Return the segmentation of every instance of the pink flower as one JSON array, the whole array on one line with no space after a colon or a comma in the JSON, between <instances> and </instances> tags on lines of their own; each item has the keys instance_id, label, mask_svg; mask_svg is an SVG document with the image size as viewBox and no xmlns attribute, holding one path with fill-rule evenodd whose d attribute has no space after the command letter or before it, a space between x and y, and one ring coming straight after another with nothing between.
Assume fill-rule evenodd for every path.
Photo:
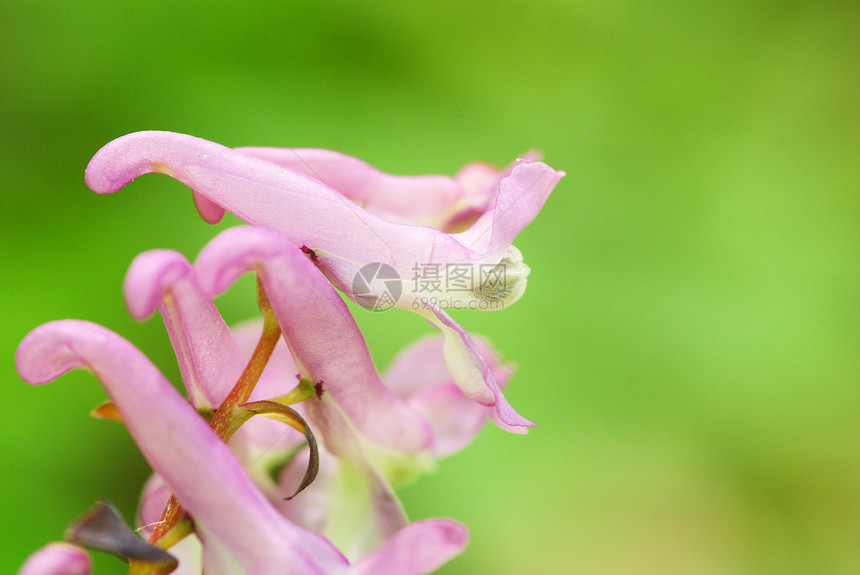
<instances>
[{"instance_id":1,"label":"pink flower","mask_svg":"<svg viewBox=\"0 0 860 575\"><path fill-rule=\"evenodd\" d=\"M250 399L261 400L287 393L298 375L319 384L320 395L298 405L323 442L319 479L300 498L287 502L280 500L295 489L305 464L296 456L276 484L265 481L267 459L301 449L304 438L300 433L284 433L283 426L260 417L248 421L229 443L271 506L290 522L293 533L300 526L329 538L353 564L362 565L397 541L404 529L412 529L390 484L407 480L438 458L460 449L474 437L487 417L495 417L495 410L469 401L457 387L443 363L440 339L424 340L400 356L384 381L375 370L362 336L342 301L308 258L281 236L264 229L236 228L226 231L207 246L194 268L180 253L157 249L138 256L129 268L124 287L126 303L133 316L143 319L159 308L175 351L192 406L186 406L187 416L203 421L193 410L218 407L242 372L261 330L257 323L232 332L224 323L210 295L223 290L244 269L254 269L269 293L287 345L278 345ZM83 322L56 322L38 329L22 343L18 359L20 374L33 383L44 379L36 371L48 369L42 362L52 352L32 341L52 340L58 354L68 354L95 373L105 385L135 439L146 442L148 427L139 422L152 410L170 416L161 406L163 379L131 345L105 329ZM175 484L185 476L183 470L162 473L163 463L149 459L158 474L148 483L141 504L141 523L156 523L170 494L174 492L199 525L204 525ZM201 565L219 565L220 559L207 559L214 535L190 536L169 550L181 560L177 575L200 573ZM492 364L501 384L509 378L511 370ZM143 377L145 384L116 373L121 367ZM152 438L140 449L163 455ZM123 399L126 386L133 386L137 400ZM181 441L188 435L174 426L173 441ZM68 552L80 557L84 551L70 546ZM43 556L51 557L58 556L51 547Z\"/></svg>"},{"instance_id":2,"label":"pink flower","mask_svg":"<svg viewBox=\"0 0 860 575\"><path fill-rule=\"evenodd\" d=\"M285 238L265 228L236 227L223 232L206 246L194 264L201 290L213 296L223 291L244 272L253 270L264 287L295 364L280 360L279 381L292 381L294 374L317 385L318 394L300 405L324 445L320 468L323 475L336 466L340 492L350 483L354 498L328 497L330 514L307 520L302 523L330 536L349 557L358 557L377 546L406 523L406 517L390 486L390 480L403 475L403 468L414 468L417 462L426 463L465 445L495 411L471 402L451 383L452 377L445 369L446 377L432 381L440 389L423 397L416 391L432 386L416 382L410 391L399 381L399 388L391 388L378 374L360 332L344 303L308 258ZM299 500L282 506L284 512L297 518L309 516ZM442 353L423 358L423 362L439 361L443 371ZM277 393L268 382L261 382L269 394ZM503 384L510 374L500 369ZM355 517L355 521L346 521L344 515ZM334 455L326 466L326 454ZM364 527L357 532L353 528L361 523ZM343 524L354 526L344 531Z\"/></svg>"},{"instance_id":3,"label":"pink flower","mask_svg":"<svg viewBox=\"0 0 860 575\"><path fill-rule=\"evenodd\" d=\"M313 264L294 247L287 244L288 252L276 263L261 260L255 264L277 316L286 342L300 370L289 375L293 385L297 374L314 383L321 382L322 390L333 398L362 433L385 449L416 452L431 443L430 430L419 414L385 386L377 372L363 338L345 304ZM206 246L194 269L181 254L165 250L145 252L133 262L125 281L126 302L132 315L142 320L156 309L160 310L175 350L190 397L197 407L218 406L241 375L247 360L212 301L212 295L223 290L227 285L213 285L239 270L234 254L244 246L239 238L253 232L252 228L236 228L222 233ZM275 234L276 242L286 241Z\"/></svg>"},{"instance_id":4,"label":"pink flower","mask_svg":"<svg viewBox=\"0 0 860 575\"><path fill-rule=\"evenodd\" d=\"M278 358L278 386L272 385L271 379L254 391L254 399L267 399L287 393L296 382L296 376L317 384L318 396L307 399L300 407L331 456L323 458L322 472L334 473L334 468L350 467L353 477L366 485L364 503L353 498L342 504L353 514L366 514L362 530L355 522L344 522L343 514L325 513L328 534L351 559L357 559L376 549L408 523L395 494L365 451L371 446L382 451L409 454L430 449L433 440L430 427L420 413L386 387L376 371L363 338L344 303L323 276L298 249L287 243L287 252L277 261L258 262L255 266L274 308L292 359ZM215 239L201 256L195 269L176 252L156 251L141 254L133 263L126 278L126 298L133 315L144 318L157 306L161 311L183 369L202 389L198 396L218 396L210 389L228 373L235 382L246 359L216 311L210 296L201 288L235 272L237 264L231 253L235 236L252 229L238 228ZM274 432L260 429L266 421L251 420L230 443L241 450L267 448ZM152 512L141 517L145 524L153 521L165 502L165 496L156 494ZM201 363L214 364L207 377L199 377L200 369L194 367ZM288 511L300 503L297 499L283 506ZM279 243L287 241L275 234Z\"/></svg>"},{"instance_id":5,"label":"pink flower","mask_svg":"<svg viewBox=\"0 0 860 575\"><path fill-rule=\"evenodd\" d=\"M322 150L243 148L234 150L196 137L168 132L140 132L124 136L103 147L90 162L86 172L87 185L96 193L113 193L140 175L152 172L166 173L192 188L201 213L208 222L219 219L225 209L250 224L271 228L314 252L316 262L336 286L349 293L356 273L365 263L382 262L392 266L402 279L411 277L414 265L500 264L516 236L536 216L554 186L564 174L528 157L501 172L478 163L466 167L455 179L439 176L401 177L385 174L354 158ZM475 297L492 297L486 292Z\"/></svg>"},{"instance_id":6,"label":"pink flower","mask_svg":"<svg viewBox=\"0 0 860 575\"><path fill-rule=\"evenodd\" d=\"M87 185L98 193L112 193L142 174L153 172L168 174L192 188L199 211L206 221L218 221L225 209L252 225L273 229L306 252L336 287L357 301L390 304L416 311L432 322L445 335L444 355L457 384L468 396L484 405L496 405L500 419L510 425L533 426L506 402L478 345L442 308L449 307L498 309L517 300L524 292L528 270L512 241L537 214L563 173L529 157L500 172L482 164L470 164L453 179L440 176L401 177L385 174L354 158L321 150L242 148L234 150L191 136L166 132L140 132L121 137L102 148L91 161L86 172ZM447 294L425 292L426 271L433 273L455 270L472 278L465 289ZM389 293L392 281L371 281L384 263L388 279L399 283L399 298Z\"/></svg>"},{"instance_id":7,"label":"pink flower","mask_svg":"<svg viewBox=\"0 0 860 575\"><path fill-rule=\"evenodd\" d=\"M87 169L86 182L96 193L111 193L147 171L169 174L193 188L196 206L205 220L215 222L228 210L256 227L228 229L205 248L194 266L174 251L156 250L137 257L125 281L126 303L135 318L161 311L189 396L185 401L140 351L107 328L77 320L55 321L33 330L19 345L15 365L24 380L41 385L77 367L92 371L112 400L97 413L123 422L155 473L145 489L139 517L153 525L150 540L176 556L141 541L115 513L103 518L104 505L85 516L66 533L74 543L130 557L132 573L169 572L179 563L176 575L290 574L403 575L429 573L462 550L469 535L461 524L445 519L409 523L392 487L470 442L488 417L508 431L523 432L531 423L514 411L501 392L512 371L496 361L490 344L471 336L448 315L444 308L501 309L523 295L529 270L511 241L536 215L562 174L529 156L502 171L480 163L468 165L453 178L438 176L404 177L385 174L357 159L324 150L229 149L197 138L165 132L143 132L118 139L99 151ZM404 351L382 379L350 313L331 283L363 306L411 308L436 326L444 337L425 339ZM228 329L211 299L248 270L257 273L263 326ZM86 575L92 571L85 551L73 544L51 544L31 555L20 575ZM303 476L296 453L308 445L312 462ZM286 502L280 498L310 485L319 463L318 480L297 500ZM267 415L298 430L286 432L252 416ZM439 271L452 281L450 294L441 295ZM247 335L260 333L254 352L248 354Z\"/></svg>"},{"instance_id":8,"label":"pink flower","mask_svg":"<svg viewBox=\"0 0 860 575\"><path fill-rule=\"evenodd\" d=\"M90 575L91 571L90 559L84 550L75 545L64 543L51 543L32 554L18 572L18 575Z\"/></svg>"},{"instance_id":9,"label":"pink flower","mask_svg":"<svg viewBox=\"0 0 860 575\"><path fill-rule=\"evenodd\" d=\"M193 407L181 397L145 356L124 339L100 326L83 321L61 320L38 327L23 340L16 355L16 366L21 377L33 384L43 384L74 368L86 368L100 380L147 461L170 487L192 518L203 549L203 569L212 575L241 574L251 575L320 574L417 574L431 571L461 550L467 538L465 528L449 520L429 520L408 525L389 538L381 548L352 564L326 539L289 521L270 504L230 451ZM26 575L87 573L78 550L66 547L43 549L28 561Z\"/></svg>"}]
</instances>

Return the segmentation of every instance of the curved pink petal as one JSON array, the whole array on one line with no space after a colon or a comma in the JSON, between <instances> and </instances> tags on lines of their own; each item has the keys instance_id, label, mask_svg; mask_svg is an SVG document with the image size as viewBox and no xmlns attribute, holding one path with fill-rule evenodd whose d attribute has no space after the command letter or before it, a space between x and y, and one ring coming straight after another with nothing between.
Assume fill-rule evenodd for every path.
<instances>
[{"instance_id":1,"label":"curved pink petal","mask_svg":"<svg viewBox=\"0 0 860 575\"><path fill-rule=\"evenodd\" d=\"M444 338L443 352L446 362L455 382L465 395L483 405L494 406L501 421L510 426L527 427L536 425L515 411L504 396L489 364L484 358L484 353L467 332L444 311L437 306L429 306L422 311L423 315L441 331Z\"/></svg>"},{"instance_id":2,"label":"curved pink petal","mask_svg":"<svg viewBox=\"0 0 860 575\"><path fill-rule=\"evenodd\" d=\"M351 295L354 275L362 265L377 262L389 263L404 279L410 277L413 267L420 264L496 264L501 261L514 238L537 214L554 186L564 174L540 162L521 161L514 165L509 174L499 182L495 203L467 230L459 234L448 234L436 229L388 221L360 207L348 198L317 180L276 164L195 137L168 132L139 132L124 136L106 145L91 160L86 173L87 185L97 193L113 193L141 174L156 172L170 175L246 222L278 231L298 246L306 246L316 253L316 262L339 288Z\"/></svg>"},{"instance_id":3,"label":"curved pink petal","mask_svg":"<svg viewBox=\"0 0 860 575\"><path fill-rule=\"evenodd\" d=\"M384 380L389 387L416 407L425 417L433 429L434 435L433 457L442 457L458 451L473 439L483 426L493 408L482 405L467 397L454 382L453 377L446 367L443 351L443 337L431 336L424 338L400 352L384 374Z\"/></svg>"},{"instance_id":4,"label":"curved pink petal","mask_svg":"<svg viewBox=\"0 0 860 575\"><path fill-rule=\"evenodd\" d=\"M413 403L433 424L435 442L433 454L437 458L452 454L460 450L473 440L490 417L492 409L478 404L466 397L456 385L452 383L448 385L441 385L427 390L415 397Z\"/></svg>"},{"instance_id":5,"label":"curved pink petal","mask_svg":"<svg viewBox=\"0 0 860 575\"><path fill-rule=\"evenodd\" d=\"M496 167L486 162L477 161L466 165L459 169L454 178L463 188L467 199L466 204L471 207L486 209L493 195L497 190L497 183L503 172Z\"/></svg>"},{"instance_id":6,"label":"curved pink petal","mask_svg":"<svg viewBox=\"0 0 860 575\"><path fill-rule=\"evenodd\" d=\"M307 256L277 233L263 228L237 227L224 231L206 246L195 263L202 287L213 295L222 292L244 272L255 271L264 286L270 302L295 361L305 376L321 386L322 392L331 395L357 428L371 441L383 447L406 452L422 450L430 444L430 432L420 415L384 386L374 366L363 338L346 305Z\"/></svg>"},{"instance_id":7,"label":"curved pink petal","mask_svg":"<svg viewBox=\"0 0 860 575\"><path fill-rule=\"evenodd\" d=\"M494 206L485 212L467 231L450 236L458 243L469 247L472 252L482 253L482 257L474 258L483 263L495 263L500 261L508 248L519 233L536 217L549 195L564 173L554 170L542 162L530 162L526 160L518 160L512 167L508 176L499 181L499 189Z\"/></svg>"},{"instance_id":8,"label":"curved pink petal","mask_svg":"<svg viewBox=\"0 0 860 575\"><path fill-rule=\"evenodd\" d=\"M287 521L265 499L227 448L188 402L183 399L142 353L124 339L103 327L84 321L62 320L39 326L24 338L16 353L16 366L21 377L32 384L43 384L75 368L87 368L101 382L119 411L127 428L152 468L162 476L194 519L204 548L224 551L220 558L227 557L249 575L317 574L343 572L346 560L326 540ZM225 563L221 572L230 573Z\"/></svg>"},{"instance_id":9,"label":"curved pink petal","mask_svg":"<svg viewBox=\"0 0 860 575\"><path fill-rule=\"evenodd\" d=\"M351 575L419 575L432 572L463 550L468 541L468 531L465 526L450 520L428 520L413 523L404 528L388 540L383 548L361 560L351 571Z\"/></svg>"},{"instance_id":10,"label":"curved pink petal","mask_svg":"<svg viewBox=\"0 0 860 575\"><path fill-rule=\"evenodd\" d=\"M422 413L433 429L435 442L433 454L437 457L446 456L460 450L476 436L488 418L494 419L495 409L483 406L470 399L457 387L451 374L447 369L444 358L444 338L436 336L429 336L422 339L403 350L395 359L384 375L384 381L393 391L408 401ZM500 387L504 387L514 372L511 368L500 364L496 352L485 342L478 337L476 342ZM497 425L510 432L523 433L526 428L509 426L498 420Z\"/></svg>"},{"instance_id":11,"label":"curved pink petal","mask_svg":"<svg viewBox=\"0 0 860 575\"><path fill-rule=\"evenodd\" d=\"M455 381L445 362L444 355L444 336L436 335L427 335L401 350L385 371L383 378L387 386L401 397L411 400L422 393L435 387ZM503 363L498 353L484 337L473 333L471 336L482 356L486 361L500 387L504 387L513 374L513 368Z\"/></svg>"},{"instance_id":12,"label":"curved pink petal","mask_svg":"<svg viewBox=\"0 0 860 575\"><path fill-rule=\"evenodd\" d=\"M123 289L126 303L131 315L137 319L145 319L157 308L161 314L171 342L175 351L184 382L192 402L197 407L217 407L232 389L245 367L245 359L214 303L198 286L195 271L183 255L172 250L153 250L137 255L126 274Z\"/></svg>"},{"instance_id":13,"label":"curved pink petal","mask_svg":"<svg viewBox=\"0 0 860 575\"><path fill-rule=\"evenodd\" d=\"M356 158L337 152L320 149L310 149L243 147L234 150L244 155L261 159L295 171L317 180L340 193L362 208L393 221L431 226L437 222L443 222L466 196L465 188L455 179L439 175L397 176L383 172Z\"/></svg>"},{"instance_id":14,"label":"curved pink petal","mask_svg":"<svg viewBox=\"0 0 860 575\"><path fill-rule=\"evenodd\" d=\"M385 173L357 158L333 151L322 149L254 147L240 147L233 150L247 156L265 160L315 179L333 189L364 209L390 221L430 227L450 232L464 221L470 225L481 214L488 210L498 194L500 181L509 176L516 163L503 170L484 162L474 162L461 168L453 178L439 175L402 176ZM529 163L540 162L540 153L530 152L517 161Z\"/></svg>"},{"instance_id":15,"label":"curved pink petal","mask_svg":"<svg viewBox=\"0 0 860 575\"><path fill-rule=\"evenodd\" d=\"M89 556L84 549L72 544L56 542L46 545L32 554L18 571L18 575L91 575L91 564Z\"/></svg>"},{"instance_id":16,"label":"curved pink petal","mask_svg":"<svg viewBox=\"0 0 860 575\"><path fill-rule=\"evenodd\" d=\"M425 390L453 381L451 373L445 364L443 348L444 340L440 335L426 335L401 350L392 361L383 374L383 378L387 386L401 397L409 399Z\"/></svg>"},{"instance_id":17,"label":"curved pink petal","mask_svg":"<svg viewBox=\"0 0 860 575\"><path fill-rule=\"evenodd\" d=\"M222 207L208 199L205 195L193 192L193 198L198 212L207 223L214 224L219 223L223 218L225 211Z\"/></svg>"}]
</instances>

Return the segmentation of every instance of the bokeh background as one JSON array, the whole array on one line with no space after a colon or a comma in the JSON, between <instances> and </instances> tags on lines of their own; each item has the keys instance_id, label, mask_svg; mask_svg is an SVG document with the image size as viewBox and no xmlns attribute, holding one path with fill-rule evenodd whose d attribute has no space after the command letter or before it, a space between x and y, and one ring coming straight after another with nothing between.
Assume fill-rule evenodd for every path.
<instances>
[{"instance_id":1,"label":"bokeh background","mask_svg":"<svg viewBox=\"0 0 860 575\"><path fill-rule=\"evenodd\" d=\"M13 368L14 349L30 328L67 316L103 323L138 344L175 383L179 373L159 318L140 324L127 317L119 289L133 255L150 248L176 248L191 258L218 231L198 218L185 187L163 176L146 176L114 196L96 197L83 184L83 169L100 146L129 131L165 128L232 145L323 147L351 153L395 174L452 173L477 158L504 165L522 152L539 147L551 165L568 172L539 217L516 241L533 271L525 297L503 313L458 312L455 317L470 329L487 335L520 370L507 395L519 411L540 425L527 436L512 436L490 427L465 451L441 463L439 472L401 491L412 518L451 516L469 525L473 537L467 551L439 572L447 574L860 573L860 307L857 294L860 283L860 4L847 2L422 2L296 1L227 3L195 1L90 3L1 0L0 9L0 214L1 387L0 572L13 573L30 551L60 536L65 525L102 496L111 499L130 518L148 469L122 427L86 415L106 397L92 377L80 372L38 389L21 383ZM432 329L406 311L374 314L355 311L381 368L403 343ZM229 322L254 315L253 286L247 282L219 302ZM124 573L119 560L98 555L97 573Z\"/></svg>"}]
</instances>

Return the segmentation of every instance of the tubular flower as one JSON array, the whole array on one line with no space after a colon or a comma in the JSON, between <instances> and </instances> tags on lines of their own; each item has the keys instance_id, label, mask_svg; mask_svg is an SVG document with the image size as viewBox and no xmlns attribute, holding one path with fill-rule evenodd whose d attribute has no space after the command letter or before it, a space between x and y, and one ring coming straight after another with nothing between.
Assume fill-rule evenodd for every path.
<instances>
[{"instance_id":1,"label":"tubular flower","mask_svg":"<svg viewBox=\"0 0 860 575\"><path fill-rule=\"evenodd\" d=\"M488 418L507 431L523 434L532 423L512 409L501 390L513 374L486 341L465 331L446 311L451 308L500 309L522 296L530 270L511 241L534 218L563 174L527 155L503 170L479 162L466 166L452 178L440 176L403 177L386 174L357 159L331 151L260 148L230 149L198 138L167 132L141 132L117 139L98 152L87 167L86 182L97 193L112 193L138 176L152 171L169 175L191 187L199 214L212 223L229 211L254 227L229 228L206 246L193 266L178 252L157 249L137 256L126 277L123 294L130 313L140 320L160 311L189 397L185 400L139 350L109 329L85 321L61 320L38 327L24 338L15 357L18 372L29 384L44 384L75 368L87 369L101 383L111 400L93 411L94 416L123 422L154 472L144 489L138 516L146 542L103 500L65 530L66 543L50 544L32 554L18 575L89 575L92 569L84 547L113 553L129 561L129 575L418 575L431 572L463 550L469 536L465 527L449 519L409 522L394 490L471 441ZM382 377L350 312L335 288L363 306L378 310L399 307L417 312L442 332L406 348ZM262 320L230 329L212 300L246 272L255 272Z\"/></svg>"},{"instance_id":2,"label":"tubular flower","mask_svg":"<svg viewBox=\"0 0 860 575\"><path fill-rule=\"evenodd\" d=\"M259 276L268 294L284 338L297 363L302 379L317 383L341 405L354 425L372 440L385 448L403 451L418 451L431 443L430 429L417 412L384 385L373 364L363 337L342 300L308 260L292 246L287 246L293 259L283 264L272 283L261 262ZM145 252L133 262L125 281L126 302L133 316L142 319L158 308L161 312L186 382L193 381L188 394L197 408L206 407L193 399L196 395L211 396L219 406L230 389L222 381L236 383L247 360L213 303L211 294L223 290L227 285L212 287L212 282L221 281L236 269L235 257L218 246L231 250L237 235L228 230L209 243L193 268L181 254L164 250ZM195 387L204 390L194 394Z\"/></svg>"},{"instance_id":3,"label":"tubular flower","mask_svg":"<svg viewBox=\"0 0 860 575\"><path fill-rule=\"evenodd\" d=\"M273 229L303 249L336 287L363 305L374 307L400 307L419 312L445 335L444 355L457 383L467 396L484 405L496 405L501 419L510 425L533 426L506 403L478 346L443 308L499 309L517 300L524 291L529 270L512 241L536 215L563 174L529 156L500 171L483 164L469 164L454 179L441 176L400 177L383 173L357 159L324 150L241 148L234 150L196 137L168 132L140 132L121 137L102 148L91 161L86 172L87 185L96 193L113 193L141 174L155 172L167 174L191 187L199 211L206 221L218 221L226 209L247 223Z\"/></svg>"},{"instance_id":4,"label":"tubular flower","mask_svg":"<svg viewBox=\"0 0 860 575\"><path fill-rule=\"evenodd\" d=\"M334 467L349 468L366 484L363 507L353 496L343 508L365 514L363 529L330 512L323 532L352 559L358 559L375 550L409 522L393 491L366 455L356 434L383 450L409 454L428 449L432 441L430 428L421 415L384 385L376 371L362 337L341 299L315 267L294 246L288 246L295 259L283 263L285 285L266 285L287 294L288 311L279 315L281 330L295 360L288 355L268 364L282 365L277 384L258 385L248 399L260 401L287 394L297 375L301 380L318 382L318 391L304 401L326 405L316 410L301 408L329 451L339 448L338 458L323 457L323 472L334 476ZM204 390L199 396L212 395L213 382L239 378L245 355L222 321L210 296L202 291L197 272L179 253L158 250L138 255L126 276L126 302L133 315L142 319L157 307L161 312L184 373L195 376L192 381ZM230 443L252 472L260 456L268 452L263 464L286 449L294 451L304 439L300 434L285 435L282 429L274 430L258 417L244 425ZM158 489L155 482L145 495L141 518L143 525L156 522L171 490ZM208 274L229 272L235 261L217 254L201 257L202 267ZM215 364L205 377L195 367L202 363ZM265 473L253 473L261 484ZM326 395L324 401L314 395Z\"/></svg>"},{"instance_id":5,"label":"tubular flower","mask_svg":"<svg viewBox=\"0 0 860 575\"><path fill-rule=\"evenodd\" d=\"M263 329L258 321L232 332L226 327L209 294L251 262L263 284L288 298L273 297L287 345L277 345L248 400L258 401L287 394L296 376L319 382L319 392L297 406L323 440L318 479L300 499L282 501L301 480L303 457L296 456L306 442L301 433L287 433L273 421L256 417L245 424L228 443L250 476L279 512L299 525L326 536L353 563L372 555L409 523L391 487L469 442L494 410L469 401L454 384L442 361L440 340L425 340L402 355L384 381L376 372L359 331L334 290L301 252L271 231L237 228L210 242L194 268L180 253L158 249L140 254L131 265L124 281L125 303L134 317L142 319L159 309L177 356L192 406L203 411L224 401L230 382L238 379ZM139 519L143 526L157 525L173 490L161 475L155 475L144 488ZM202 546L193 534L169 549L181 561L176 575L200 573ZM262 250L249 260L247 249L256 239ZM498 366L497 377L504 384L511 372ZM411 429L419 430L420 441L403 440ZM279 480L273 482L269 474L282 468ZM402 411L401 423L385 422ZM367 415L381 413L386 417L369 420ZM145 526L144 534L150 537L153 528Z\"/></svg>"},{"instance_id":6,"label":"tubular flower","mask_svg":"<svg viewBox=\"0 0 860 575\"><path fill-rule=\"evenodd\" d=\"M138 255L132 263L125 277L123 288L125 302L130 314L138 320L145 319L158 309L161 315L176 356L189 399L197 409L217 408L225 398L244 370L247 359L239 348L211 298L201 292L192 266L182 254L171 250L151 250Z\"/></svg>"},{"instance_id":7,"label":"tubular flower","mask_svg":"<svg viewBox=\"0 0 860 575\"><path fill-rule=\"evenodd\" d=\"M250 224L274 229L313 254L315 262L341 291L352 294L355 275L364 265L376 262L390 265L401 279L413 277L416 266L484 266L489 270L508 260L512 268L522 264L518 250L510 248L513 240L535 217L563 174L529 156L500 171L481 164L469 164L455 179L441 176L401 177L383 173L355 158L323 150L256 148L231 149L209 141L182 134L152 131L129 134L106 145L93 157L86 171L86 182L95 193L113 193L140 175L154 172L166 174L191 187L199 210L206 221L217 221L226 210ZM497 299L512 303L523 289L497 282L477 282L460 300ZM420 299L424 293L419 289L406 289L407 293ZM410 298L401 297L400 305L411 306ZM516 275L522 282L527 269Z\"/></svg>"},{"instance_id":8,"label":"tubular flower","mask_svg":"<svg viewBox=\"0 0 860 575\"><path fill-rule=\"evenodd\" d=\"M416 574L430 572L462 549L466 539L466 529L450 520L431 520L409 524L390 537L381 548L352 564L326 539L289 521L270 504L217 434L184 398L180 396L146 357L123 338L98 325L73 319L48 323L34 330L22 341L15 358L20 376L33 385L45 383L76 367L90 370L105 388L145 458L166 483L192 518L203 549L203 572L213 575L236 574L256 575L315 574ZM27 562L25 575L88 573L76 548L43 548Z\"/></svg>"},{"instance_id":9,"label":"tubular flower","mask_svg":"<svg viewBox=\"0 0 860 575\"><path fill-rule=\"evenodd\" d=\"M345 507L339 512L331 512L322 523L312 524L338 543L348 556L357 556L373 548L407 521L389 483L395 469L415 467L446 452L438 446L446 441L449 431L438 428L439 423L462 417L465 422L463 445L473 437L492 410L469 401L459 392L437 397L439 409L452 408L435 422L425 402L386 385L374 367L363 339L346 306L309 260L283 237L263 228L238 227L224 231L206 246L195 263L201 288L212 295L220 294L244 272L253 270L269 295L269 301L301 378L315 383L317 394L302 403L302 409L321 439L325 450L338 459L331 465L339 467L337 489L362 494L354 497L332 497L334 504L343 500ZM369 517L375 517L361 529L344 518L344 514L359 517L358 498L366 502ZM293 372L282 374L281 381L289 381ZM399 423L395 418L399 409L405 414ZM475 407L471 410L462 408L463 401ZM325 461L321 460L321 470L325 471ZM501 372L504 382L509 374Z\"/></svg>"}]
</instances>

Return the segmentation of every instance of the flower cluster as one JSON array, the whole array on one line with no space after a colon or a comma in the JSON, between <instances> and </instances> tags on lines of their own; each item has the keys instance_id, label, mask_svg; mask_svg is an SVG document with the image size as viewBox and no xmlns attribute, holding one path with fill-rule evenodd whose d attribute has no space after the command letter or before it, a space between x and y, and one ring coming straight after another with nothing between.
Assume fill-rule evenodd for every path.
<instances>
[{"instance_id":1,"label":"flower cluster","mask_svg":"<svg viewBox=\"0 0 860 575\"><path fill-rule=\"evenodd\" d=\"M96 193L112 193L144 173L161 172L189 185L202 218L216 223L227 210L248 224L223 231L206 246L193 264L176 251L154 250L139 255L130 266L123 292L129 312L140 320L159 310L176 355L188 398L181 396L139 349L106 328L80 320L55 321L36 328L21 342L15 359L19 375L30 384L44 384L77 367L92 371L111 399L93 415L123 422L154 471L143 492L138 519L145 541L129 529L110 506L102 502L68 529L65 543L52 543L30 556L20 575L78 575L91 573L86 547L112 552L129 561L129 574L227 575L344 574L408 575L431 572L465 548L467 528L449 518L409 522L394 490L470 442L488 418L507 431L522 433L533 424L514 410L501 392L512 374L485 340L467 333L445 310L448 299L426 293L437 283L408 276L416 271L457 269L457 299L476 309L499 309L521 297L529 270L511 241L535 217L562 174L530 156L502 170L478 163L466 166L453 178L438 176L402 177L385 174L354 158L324 150L249 148L231 149L190 136L165 132L140 132L117 139L95 154L86 172L87 185ZM404 308L423 316L442 332L405 348L384 375L377 371L361 333L338 290L357 303L376 309ZM256 273L261 320L229 328L212 301L245 273Z\"/></svg>"}]
</instances>

